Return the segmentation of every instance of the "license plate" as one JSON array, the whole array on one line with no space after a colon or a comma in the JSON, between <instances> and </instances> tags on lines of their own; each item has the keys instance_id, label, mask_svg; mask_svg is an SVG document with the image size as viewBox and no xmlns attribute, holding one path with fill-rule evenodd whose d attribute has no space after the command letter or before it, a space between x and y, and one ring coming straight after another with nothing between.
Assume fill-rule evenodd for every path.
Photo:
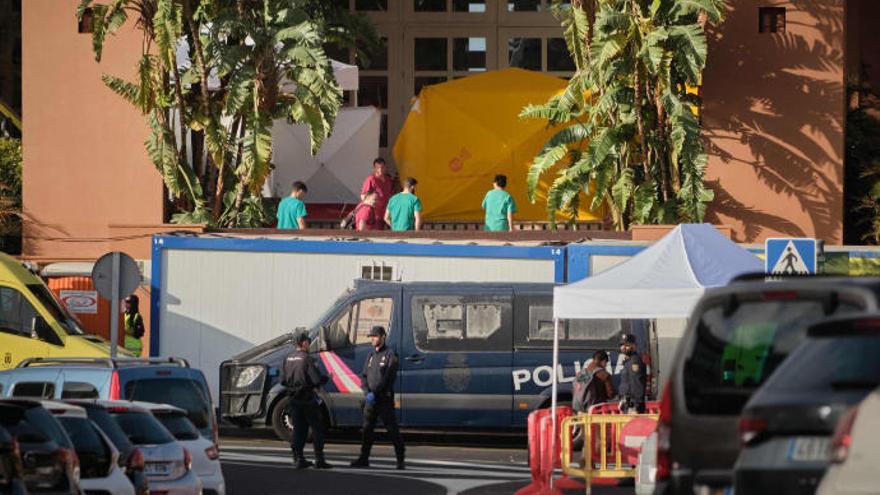
<instances>
[{"instance_id":1,"label":"license plate","mask_svg":"<svg viewBox=\"0 0 880 495\"><path fill-rule=\"evenodd\" d=\"M170 474L171 470L171 466L170 463L147 463L145 466L145 474L149 476L162 476Z\"/></svg>"},{"instance_id":2,"label":"license plate","mask_svg":"<svg viewBox=\"0 0 880 495\"><path fill-rule=\"evenodd\" d=\"M790 440L788 455L789 460L803 462L816 462L827 461L830 459L831 447L830 439L826 437L801 437Z\"/></svg>"}]
</instances>

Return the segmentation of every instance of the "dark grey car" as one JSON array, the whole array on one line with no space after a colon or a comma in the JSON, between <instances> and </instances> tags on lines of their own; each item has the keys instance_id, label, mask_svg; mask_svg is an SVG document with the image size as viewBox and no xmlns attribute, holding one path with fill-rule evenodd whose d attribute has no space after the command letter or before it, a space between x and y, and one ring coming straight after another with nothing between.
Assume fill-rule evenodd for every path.
<instances>
[{"instance_id":1,"label":"dark grey car","mask_svg":"<svg viewBox=\"0 0 880 495\"><path fill-rule=\"evenodd\" d=\"M851 406L859 403L880 384L880 315L831 320L810 328L807 339L784 361L772 376L745 406L740 421L740 432L744 445L735 467L735 489L737 493L759 494L804 495L814 493L829 463L831 451L831 436L842 414Z\"/></svg>"},{"instance_id":2,"label":"dark grey car","mask_svg":"<svg viewBox=\"0 0 880 495\"><path fill-rule=\"evenodd\" d=\"M875 311L878 306L879 278L810 277L771 281L757 280L733 282L726 287L708 291L695 309L676 352L676 357L664 390L658 432L657 479L655 494L722 493L733 485L733 467L740 450L737 422L745 403L796 346L801 343L810 325L832 316Z\"/></svg>"}]
</instances>

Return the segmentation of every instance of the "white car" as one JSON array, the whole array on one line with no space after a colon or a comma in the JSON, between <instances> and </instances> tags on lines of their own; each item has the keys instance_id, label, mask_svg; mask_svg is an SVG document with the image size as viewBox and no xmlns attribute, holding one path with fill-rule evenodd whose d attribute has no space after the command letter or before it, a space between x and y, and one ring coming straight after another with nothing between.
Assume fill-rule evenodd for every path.
<instances>
[{"instance_id":1,"label":"white car","mask_svg":"<svg viewBox=\"0 0 880 495\"><path fill-rule=\"evenodd\" d=\"M80 489L87 493L108 493L114 495L135 495L135 489L119 465L119 452L113 443L99 427L88 418L86 411L82 407L55 401L41 401L43 407L52 413L65 430L72 442L80 464Z\"/></svg>"},{"instance_id":2,"label":"white car","mask_svg":"<svg viewBox=\"0 0 880 495\"><path fill-rule=\"evenodd\" d=\"M145 461L145 473L148 479L150 492L166 495L202 495L202 481L192 468L193 459L191 453L180 442L176 441L169 431L148 411L152 404L139 402L113 401L114 405L107 410L130 440L143 454Z\"/></svg>"},{"instance_id":3,"label":"white car","mask_svg":"<svg viewBox=\"0 0 880 495\"><path fill-rule=\"evenodd\" d=\"M832 440L832 462L821 482L816 495L872 495L878 493L877 476L877 468L880 464L880 389L876 389L857 406L853 407L840 419Z\"/></svg>"},{"instance_id":4,"label":"white car","mask_svg":"<svg viewBox=\"0 0 880 495\"><path fill-rule=\"evenodd\" d=\"M193 470L197 473L203 484L203 495L225 495L225 481L223 476L219 459L219 450L212 441L202 436L199 431L189 419L185 410L166 404L151 404L147 406L150 411L192 455Z\"/></svg>"}]
</instances>

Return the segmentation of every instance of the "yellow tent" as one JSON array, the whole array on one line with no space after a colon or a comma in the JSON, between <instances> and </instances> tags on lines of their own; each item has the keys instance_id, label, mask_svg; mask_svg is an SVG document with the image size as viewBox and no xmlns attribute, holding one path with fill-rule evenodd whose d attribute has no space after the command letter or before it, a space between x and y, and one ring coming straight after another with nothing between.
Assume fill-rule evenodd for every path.
<instances>
[{"instance_id":1,"label":"yellow tent","mask_svg":"<svg viewBox=\"0 0 880 495\"><path fill-rule=\"evenodd\" d=\"M393 154L401 178L414 177L419 181L417 193L423 205L423 215L428 220L450 220L475 221L484 219L481 203L496 174L505 174L508 178L508 192L513 195L517 205L515 220L543 221L548 219L544 192L555 177L555 171L548 171L542 179L540 191L534 205L528 201L526 179L528 169L534 157L555 131L539 120L519 120L518 115L526 104L540 104L564 90L566 83L560 78L520 69L504 69L425 87L413 105L393 149ZM601 220L602 212L590 212L583 208L579 215L580 220ZM590 203L583 197L582 206Z\"/></svg>"}]
</instances>

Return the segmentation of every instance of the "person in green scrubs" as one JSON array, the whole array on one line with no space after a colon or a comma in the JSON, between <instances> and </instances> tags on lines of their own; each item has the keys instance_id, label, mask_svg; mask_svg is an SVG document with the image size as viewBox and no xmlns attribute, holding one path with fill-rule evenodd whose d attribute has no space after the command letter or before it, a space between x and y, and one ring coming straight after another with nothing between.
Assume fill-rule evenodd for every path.
<instances>
[{"instance_id":1,"label":"person in green scrubs","mask_svg":"<svg viewBox=\"0 0 880 495\"><path fill-rule=\"evenodd\" d=\"M393 231L407 231L411 230L420 231L422 222L421 215L422 206L420 200L415 194L415 189L417 182L415 178L410 177L405 180L403 191L391 197L386 208L384 219L385 223L389 225Z\"/></svg>"},{"instance_id":2,"label":"person in green scrubs","mask_svg":"<svg viewBox=\"0 0 880 495\"><path fill-rule=\"evenodd\" d=\"M516 210L515 202L512 196L506 192L507 176L500 174L495 176L493 187L486 195L482 203L482 207L485 211L485 231L513 231L513 214Z\"/></svg>"},{"instance_id":3,"label":"person in green scrubs","mask_svg":"<svg viewBox=\"0 0 880 495\"><path fill-rule=\"evenodd\" d=\"M302 199L308 191L307 185L300 181L293 182L292 190L289 196L281 200L278 206L277 213L277 229L306 229L305 217L307 216L305 204Z\"/></svg>"},{"instance_id":4,"label":"person in green scrubs","mask_svg":"<svg viewBox=\"0 0 880 495\"><path fill-rule=\"evenodd\" d=\"M143 318L139 312L139 298L135 295L131 295L124 299L124 345L125 349L131 352L136 356L141 356L143 349L142 339L145 333Z\"/></svg>"}]
</instances>

